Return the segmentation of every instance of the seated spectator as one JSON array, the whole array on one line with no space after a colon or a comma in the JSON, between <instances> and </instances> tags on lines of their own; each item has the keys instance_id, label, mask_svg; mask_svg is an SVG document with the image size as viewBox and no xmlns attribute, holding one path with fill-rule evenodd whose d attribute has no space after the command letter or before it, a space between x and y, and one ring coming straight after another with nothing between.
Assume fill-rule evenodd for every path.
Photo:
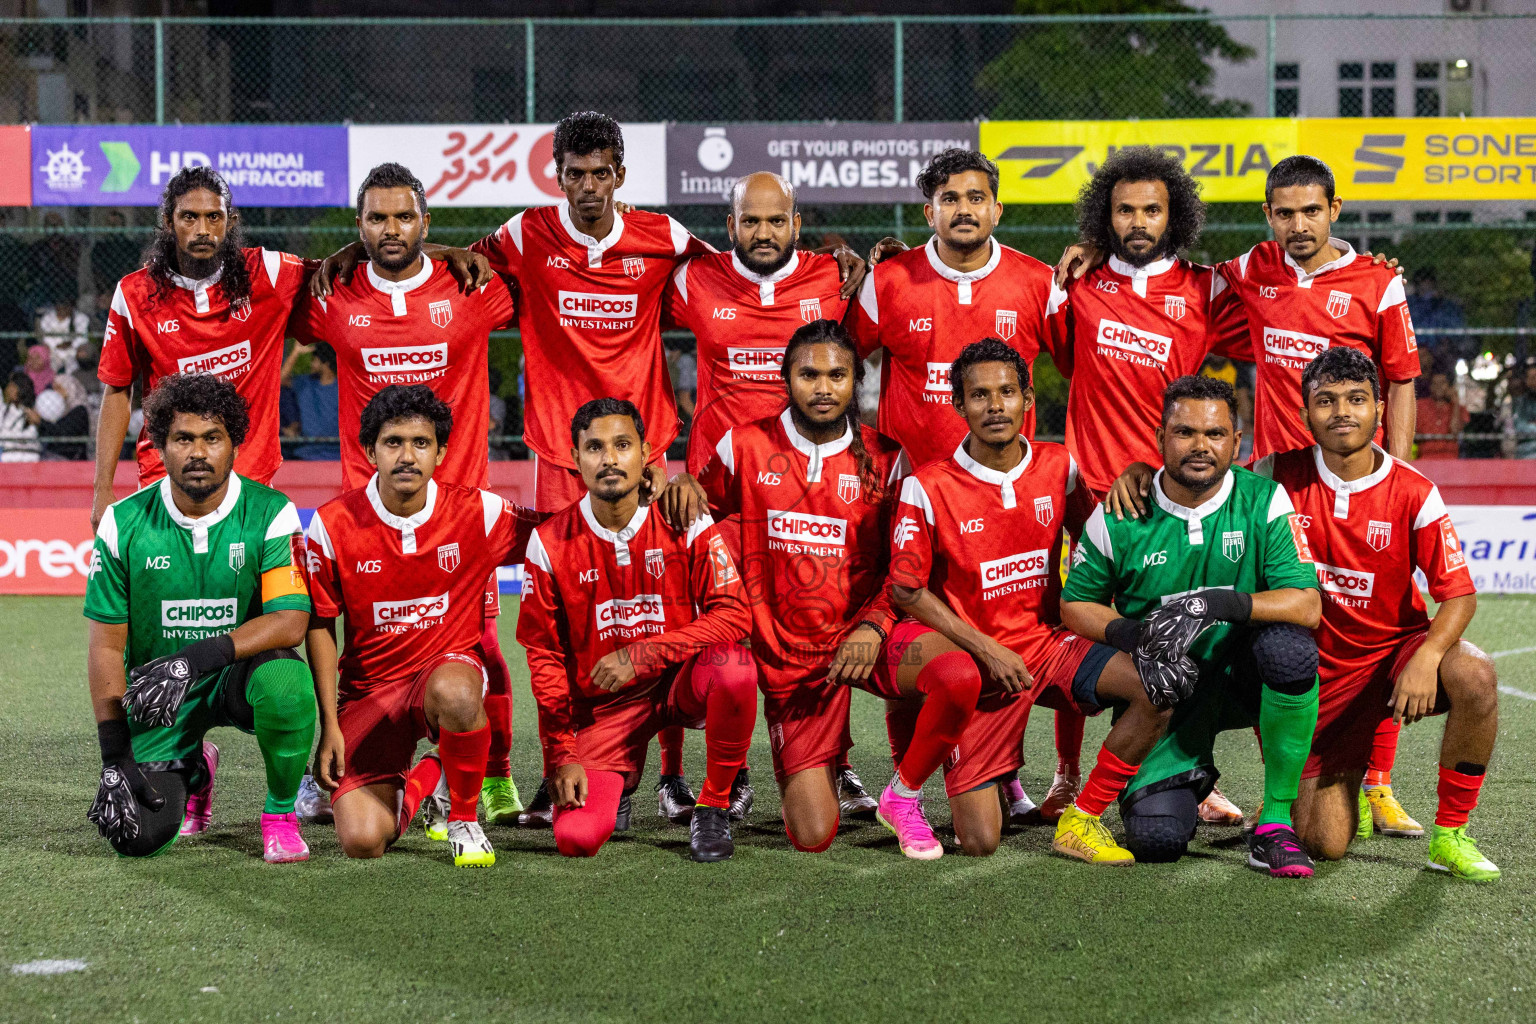
<instances>
[{"instance_id":1,"label":"seated spectator","mask_svg":"<svg viewBox=\"0 0 1536 1024\"><path fill-rule=\"evenodd\" d=\"M489 395L489 445L488 456L491 460L504 461L510 457L504 445L499 439L505 435L508 408L506 400L499 394L503 381L503 374L497 366L490 366L488 373Z\"/></svg>"},{"instance_id":2,"label":"seated spectator","mask_svg":"<svg viewBox=\"0 0 1536 1024\"><path fill-rule=\"evenodd\" d=\"M32 379L26 371L13 371L3 390L4 405L0 407L0 463L39 462L38 425L40 417L34 408L36 395Z\"/></svg>"},{"instance_id":3,"label":"seated spectator","mask_svg":"<svg viewBox=\"0 0 1536 1024\"><path fill-rule=\"evenodd\" d=\"M1513 457L1523 459L1536 459L1536 360L1526 364L1520 378L1511 381L1510 430L1514 437Z\"/></svg>"},{"instance_id":4,"label":"seated spectator","mask_svg":"<svg viewBox=\"0 0 1536 1024\"><path fill-rule=\"evenodd\" d=\"M46 345L34 344L27 348L24 370L32 381L34 396L50 386L56 374L52 367L50 352Z\"/></svg>"},{"instance_id":5,"label":"seated spectator","mask_svg":"<svg viewBox=\"0 0 1536 1024\"><path fill-rule=\"evenodd\" d=\"M1439 293L1436 270L1431 266L1424 266L1416 269L1412 275L1412 290L1406 301L1421 348L1430 347L1438 361L1454 363L1457 358L1467 358L1477 350L1476 338L1464 335L1441 335L1434 332L1439 329L1459 329L1465 326L1464 312L1458 302Z\"/></svg>"},{"instance_id":6,"label":"seated spectator","mask_svg":"<svg viewBox=\"0 0 1536 1024\"><path fill-rule=\"evenodd\" d=\"M40 312L36 326L36 333L39 339L49 350L52 368L56 373L73 374L78 368L77 349L88 342L90 327L89 317L75 308L73 295L62 296L53 304Z\"/></svg>"},{"instance_id":7,"label":"seated spectator","mask_svg":"<svg viewBox=\"0 0 1536 1024\"><path fill-rule=\"evenodd\" d=\"M79 461L87 457L88 442L47 443L49 438L81 438L89 436L90 418L84 390L72 374L56 375L51 387L37 394L35 408L41 420L37 425L40 438L44 439L42 454L47 459Z\"/></svg>"},{"instance_id":8,"label":"seated spectator","mask_svg":"<svg viewBox=\"0 0 1536 1024\"><path fill-rule=\"evenodd\" d=\"M669 340L665 346L669 372L675 392L676 404L683 424L690 424L694 416L696 405L697 372L696 359L693 352L684 347L686 343Z\"/></svg>"},{"instance_id":9,"label":"seated spectator","mask_svg":"<svg viewBox=\"0 0 1536 1024\"><path fill-rule=\"evenodd\" d=\"M1461 405L1450 375L1442 371L1435 371L1430 375L1429 396L1417 400L1417 431L1419 435L1459 435L1465 428L1470 415ZM1459 454L1458 437L1426 438L1418 442L1417 458L1457 458Z\"/></svg>"},{"instance_id":10,"label":"seated spectator","mask_svg":"<svg viewBox=\"0 0 1536 1024\"><path fill-rule=\"evenodd\" d=\"M330 346L322 343L311 346L296 345L284 362L281 372L283 383L290 388L298 413L299 437L336 437L339 429L339 394L335 352ZM340 445L336 442L306 443L293 449L290 458L308 461L340 461ZM310 373L295 376L297 358L306 354L310 355Z\"/></svg>"}]
</instances>

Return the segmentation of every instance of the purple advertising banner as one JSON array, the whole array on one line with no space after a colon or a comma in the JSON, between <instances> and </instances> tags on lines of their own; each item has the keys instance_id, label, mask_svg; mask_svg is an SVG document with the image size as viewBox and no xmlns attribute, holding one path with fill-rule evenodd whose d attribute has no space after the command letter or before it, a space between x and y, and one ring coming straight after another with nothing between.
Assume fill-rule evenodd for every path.
<instances>
[{"instance_id":1,"label":"purple advertising banner","mask_svg":"<svg viewBox=\"0 0 1536 1024\"><path fill-rule=\"evenodd\" d=\"M229 184L237 206L348 206L348 138L346 126L214 125L178 126L126 125L41 126L32 128L32 164L33 206L155 206L168 179L185 166L209 166L220 172Z\"/></svg>"}]
</instances>

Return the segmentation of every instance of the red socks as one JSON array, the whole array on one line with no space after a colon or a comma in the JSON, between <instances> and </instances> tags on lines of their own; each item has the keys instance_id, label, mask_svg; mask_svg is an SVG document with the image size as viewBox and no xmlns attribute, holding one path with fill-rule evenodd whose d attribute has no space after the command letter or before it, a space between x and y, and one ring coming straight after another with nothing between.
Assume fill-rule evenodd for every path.
<instances>
[{"instance_id":1,"label":"red socks","mask_svg":"<svg viewBox=\"0 0 1536 1024\"><path fill-rule=\"evenodd\" d=\"M705 729L707 768L706 781L698 796L699 805L728 809L736 774L745 766L756 719L758 694L756 665L743 649L734 648L730 657L722 659L698 658L694 664L692 685L696 693L703 694L706 706ZM722 660L724 664L707 664L712 660Z\"/></svg>"},{"instance_id":2,"label":"red socks","mask_svg":"<svg viewBox=\"0 0 1536 1024\"><path fill-rule=\"evenodd\" d=\"M1080 771L1080 761L1086 721L1086 716L1074 710L1056 710L1054 725L1055 745L1058 756L1058 773L1070 776L1077 776Z\"/></svg>"},{"instance_id":3,"label":"red socks","mask_svg":"<svg viewBox=\"0 0 1536 1024\"><path fill-rule=\"evenodd\" d=\"M890 748L893 771L900 763L911 743L921 705L914 701L904 700L887 700L885 713L888 739Z\"/></svg>"},{"instance_id":4,"label":"red socks","mask_svg":"<svg viewBox=\"0 0 1536 1024\"><path fill-rule=\"evenodd\" d=\"M1378 726L1373 737L1372 748L1363 782L1368 787L1391 785L1391 771L1395 761L1402 724L1389 717L1382 720Z\"/></svg>"},{"instance_id":5,"label":"red socks","mask_svg":"<svg viewBox=\"0 0 1536 1024\"><path fill-rule=\"evenodd\" d=\"M583 807L567 809L554 808L553 828L557 849L561 855L571 857L590 857L595 855L611 836L614 829L617 811L624 787L624 775L609 771L588 771L588 797Z\"/></svg>"},{"instance_id":6,"label":"red socks","mask_svg":"<svg viewBox=\"0 0 1536 1024\"><path fill-rule=\"evenodd\" d=\"M1438 803L1435 825L1447 828L1456 828L1466 824L1471 812L1477 805L1481 787L1485 777L1485 770L1470 774L1441 766L1437 769L1439 778L1437 789ZM1460 765L1457 767L1474 767L1469 765Z\"/></svg>"},{"instance_id":7,"label":"red socks","mask_svg":"<svg viewBox=\"0 0 1536 1024\"><path fill-rule=\"evenodd\" d=\"M491 739L491 730L488 725L476 730L459 733L441 730L438 749L450 795L450 821L476 821L480 793L485 773L484 768Z\"/></svg>"},{"instance_id":8,"label":"red socks","mask_svg":"<svg viewBox=\"0 0 1536 1024\"><path fill-rule=\"evenodd\" d=\"M683 757L684 726L676 725L663 729L658 735L658 742L660 749L660 773L664 775L674 775L679 776L684 774Z\"/></svg>"},{"instance_id":9,"label":"red socks","mask_svg":"<svg viewBox=\"0 0 1536 1024\"><path fill-rule=\"evenodd\" d=\"M916 791L938 769L960 741L966 726L974 714L982 683L979 670L970 655L958 651L948 651L927 662L917 676L916 689L926 697L916 719L914 732L897 769L897 775L903 786Z\"/></svg>"},{"instance_id":10,"label":"red socks","mask_svg":"<svg viewBox=\"0 0 1536 1024\"><path fill-rule=\"evenodd\" d=\"M486 618L485 630L480 641L479 652L487 674L487 686L484 704L490 727L490 745L485 766L485 775L491 777L510 778L510 754L512 742L512 703L510 674L505 658L500 650L495 617Z\"/></svg>"},{"instance_id":11,"label":"red socks","mask_svg":"<svg viewBox=\"0 0 1536 1024\"><path fill-rule=\"evenodd\" d=\"M424 799L435 790L443 772L438 758L424 757L408 772L404 788L402 804L397 825L397 838L404 835Z\"/></svg>"},{"instance_id":12,"label":"red socks","mask_svg":"<svg viewBox=\"0 0 1536 1024\"><path fill-rule=\"evenodd\" d=\"M1075 802L1078 809L1087 814L1101 816L1110 804L1120 793L1137 772L1139 766L1124 762L1106 747L1101 747L1097 761Z\"/></svg>"}]
</instances>

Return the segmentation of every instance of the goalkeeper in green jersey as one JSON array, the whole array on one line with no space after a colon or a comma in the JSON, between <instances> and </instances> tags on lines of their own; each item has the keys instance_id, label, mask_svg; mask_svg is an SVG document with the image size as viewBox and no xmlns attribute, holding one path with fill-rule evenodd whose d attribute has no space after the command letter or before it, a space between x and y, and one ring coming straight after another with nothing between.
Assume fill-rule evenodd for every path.
<instances>
[{"instance_id":1,"label":"goalkeeper in green jersey","mask_svg":"<svg viewBox=\"0 0 1536 1024\"><path fill-rule=\"evenodd\" d=\"M1235 397L1229 384L1210 378L1184 376L1168 385L1157 438L1164 465L1154 479L1149 514L1121 520L1107 515L1102 505L1088 521L1062 595L1062 623L1075 633L1131 651L1155 701L1176 708L1167 731L1127 786L1120 803L1127 845L1139 861L1168 861L1182 855L1195 830L1198 805L1217 780L1211 750L1218 731L1258 724L1266 758L1263 809L1249 843L1249 866L1282 877L1310 877L1314 867L1290 820L1318 712L1317 647L1311 634L1322 613L1315 571L1289 497L1275 482L1231 465L1242 435L1235 427Z\"/></svg>"},{"instance_id":2,"label":"goalkeeper in green jersey","mask_svg":"<svg viewBox=\"0 0 1536 1024\"><path fill-rule=\"evenodd\" d=\"M294 505L282 494L231 472L249 425L248 409L232 384L210 374L166 377L144 402L145 426L167 469L166 478L108 507L98 527L84 606L89 625L88 677L103 762L100 788L87 816L122 856L149 856L165 850L178 837L207 829L219 749L203 738L211 727L229 725L255 735L265 764L268 792L261 824L266 862L307 860L308 850L298 830L293 804L312 742L317 714L312 678L293 648L303 639L311 607L299 550L301 528Z\"/></svg>"}]
</instances>

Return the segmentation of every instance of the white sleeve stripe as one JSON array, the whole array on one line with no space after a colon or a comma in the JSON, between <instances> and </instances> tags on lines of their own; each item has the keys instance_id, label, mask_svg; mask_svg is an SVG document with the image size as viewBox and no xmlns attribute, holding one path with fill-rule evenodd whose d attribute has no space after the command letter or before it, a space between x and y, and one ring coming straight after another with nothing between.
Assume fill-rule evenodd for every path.
<instances>
[{"instance_id":1,"label":"white sleeve stripe","mask_svg":"<svg viewBox=\"0 0 1536 1024\"><path fill-rule=\"evenodd\" d=\"M308 538L318 544L325 556L330 560L335 561L335 552L322 517L318 511L312 516L308 532Z\"/></svg>"},{"instance_id":2,"label":"white sleeve stripe","mask_svg":"<svg viewBox=\"0 0 1536 1024\"><path fill-rule=\"evenodd\" d=\"M904 448L898 451L897 457L893 460L887 482L888 487L910 475L912 471L910 461Z\"/></svg>"},{"instance_id":3,"label":"white sleeve stripe","mask_svg":"<svg viewBox=\"0 0 1536 1024\"><path fill-rule=\"evenodd\" d=\"M1213 301L1217 297L1227 289L1227 284L1224 277L1219 271L1213 270L1211 275L1212 280L1209 298Z\"/></svg>"},{"instance_id":4,"label":"white sleeve stripe","mask_svg":"<svg viewBox=\"0 0 1536 1024\"><path fill-rule=\"evenodd\" d=\"M523 219L524 213L520 212L506 222L504 226L516 250L521 254L523 250Z\"/></svg>"},{"instance_id":5,"label":"white sleeve stripe","mask_svg":"<svg viewBox=\"0 0 1536 1024\"><path fill-rule=\"evenodd\" d=\"M109 506L105 511L98 527L97 536L103 543L114 558L121 558L118 545L118 531L115 519L115 511L114 506Z\"/></svg>"},{"instance_id":6,"label":"white sleeve stripe","mask_svg":"<svg viewBox=\"0 0 1536 1024\"><path fill-rule=\"evenodd\" d=\"M691 547L696 540L705 530L714 525L714 521L707 512L699 516L689 528L686 535L686 543Z\"/></svg>"},{"instance_id":7,"label":"white sleeve stripe","mask_svg":"<svg viewBox=\"0 0 1536 1024\"><path fill-rule=\"evenodd\" d=\"M1406 296L1401 276L1395 274L1384 292L1378 306L1377 312L1381 313L1395 305L1406 302Z\"/></svg>"},{"instance_id":8,"label":"white sleeve stripe","mask_svg":"<svg viewBox=\"0 0 1536 1024\"><path fill-rule=\"evenodd\" d=\"M672 217L668 216L669 227L675 255L682 255L688 247L691 236L687 229Z\"/></svg>"},{"instance_id":9,"label":"white sleeve stripe","mask_svg":"<svg viewBox=\"0 0 1536 1024\"><path fill-rule=\"evenodd\" d=\"M282 261L282 254L262 248L262 257L270 283L275 287L277 283Z\"/></svg>"},{"instance_id":10,"label":"white sleeve stripe","mask_svg":"<svg viewBox=\"0 0 1536 1024\"><path fill-rule=\"evenodd\" d=\"M1266 521L1270 522L1294 512L1294 507L1288 495L1283 487L1276 486L1270 503Z\"/></svg>"},{"instance_id":11,"label":"white sleeve stripe","mask_svg":"<svg viewBox=\"0 0 1536 1024\"><path fill-rule=\"evenodd\" d=\"M504 504L499 496L489 491L481 489L479 493L482 504L484 532L486 537L490 536L498 520L502 515Z\"/></svg>"},{"instance_id":12,"label":"white sleeve stripe","mask_svg":"<svg viewBox=\"0 0 1536 1024\"><path fill-rule=\"evenodd\" d=\"M717 444L716 453L725 467L733 476L736 472L736 468L734 463L733 430L728 430Z\"/></svg>"},{"instance_id":13,"label":"white sleeve stripe","mask_svg":"<svg viewBox=\"0 0 1536 1024\"><path fill-rule=\"evenodd\" d=\"M1255 474L1269 479L1273 479L1274 473L1274 457L1272 454L1264 457L1253 464L1251 469Z\"/></svg>"},{"instance_id":14,"label":"white sleeve stripe","mask_svg":"<svg viewBox=\"0 0 1536 1024\"><path fill-rule=\"evenodd\" d=\"M674 275L673 279L676 289L685 305L688 303L687 284L687 271L691 260L680 265Z\"/></svg>"},{"instance_id":15,"label":"white sleeve stripe","mask_svg":"<svg viewBox=\"0 0 1536 1024\"><path fill-rule=\"evenodd\" d=\"M122 289L121 281L116 287L111 304L111 311L124 318L127 322L129 327L133 328L132 316Z\"/></svg>"},{"instance_id":16,"label":"white sleeve stripe","mask_svg":"<svg viewBox=\"0 0 1536 1024\"><path fill-rule=\"evenodd\" d=\"M547 574L553 574L549 556L542 542L536 527L530 534L525 555L525 562L537 566Z\"/></svg>"},{"instance_id":17,"label":"white sleeve stripe","mask_svg":"<svg viewBox=\"0 0 1536 1024\"><path fill-rule=\"evenodd\" d=\"M935 518L930 499L918 478L914 476L910 476L905 479L900 498L901 502L920 508L924 513L925 519L929 526L935 526Z\"/></svg>"},{"instance_id":18,"label":"white sleeve stripe","mask_svg":"<svg viewBox=\"0 0 1536 1024\"><path fill-rule=\"evenodd\" d=\"M1053 277L1051 283L1046 315L1050 316L1056 313L1068 303L1068 293L1063 289L1057 286Z\"/></svg>"},{"instance_id":19,"label":"white sleeve stripe","mask_svg":"<svg viewBox=\"0 0 1536 1024\"><path fill-rule=\"evenodd\" d=\"M1437 486L1432 487L1415 519L1413 529L1416 531L1437 523L1447 515L1448 511L1444 503Z\"/></svg>"},{"instance_id":20,"label":"white sleeve stripe","mask_svg":"<svg viewBox=\"0 0 1536 1024\"><path fill-rule=\"evenodd\" d=\"M289 537L302 531L302 527L294 505L291 501L286 503L268 526L264 540L270 540L280 537Z\"/></svg>"},{"instance_id":21,"label":"white sleeve stripe","mask_svg":"<svg viewBox=\"0 0 1536 1024\"><path fill-rule=\"evenodd\" d=\"M1239 256L1238 260L1240 275L1246 280L1249 261L1254 249L1250 249Z\"/></svg>"},{"instance_id":22,"label":"white sleeve stripe","mask_svg":"<svg viewBox=\"0 0 1536 1024\"><path fill-rule=\"evenodd\" d=\"M879 321L878 303L875 286L875 269L872 268L866 276L860 291L859 301L861 306L871 322L878 325Z\"/></svg>"},{"instance_id":23,"label":"white sleeve stripe","mask_svg":"<svg viewBox=\"0 0 1536 1024\"><path fill-rule=\"evenodd\" d=\"M1079 470L1074 458L1069 453L1069 462L1067 482L1065 493L1069 495L1074 492L1077 485L1079 474Z\"/></svg>"},{"instance_id":24,"label":"white sleeve stripe","mask_svg":"<svg viewBox=\"0 0 1536 1024\"><path fill-rule=\"evenodd\" d=\"M1107 522L1103 506L1098 505L1086 524L1083 537L1105 558L1113 562L1112 542L1108 531Z\"/></svg>"}]
</instances>

